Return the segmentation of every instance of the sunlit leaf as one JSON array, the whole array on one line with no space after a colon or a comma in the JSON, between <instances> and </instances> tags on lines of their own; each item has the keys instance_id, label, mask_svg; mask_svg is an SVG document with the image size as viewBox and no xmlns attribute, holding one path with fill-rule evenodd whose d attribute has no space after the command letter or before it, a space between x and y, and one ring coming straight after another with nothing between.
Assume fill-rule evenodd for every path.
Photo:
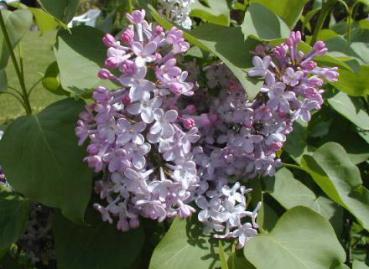
<instances>
[{"instance_id":1,"label":"sunlit leaf","mask_svg":"<svg viewBox=\"0 0 369 269\"><path fill-rule=\"evenodd\" d=\"M245 35L245 39L251 35L257 38L264 40L270 40L289 37L290 31L288 26L277 16L270 10L264 6L260 4L251 4L246 12L244 20L241 26L243 34Z\"/></svg>"},{"instance_id":2,"label":"sunlit leaf","mask_svg":"<svg viewBox=\"0 0 369 269\"><path fill-rule=\"evenodd\" d=\"M272 268L277 269L295 268L304 269L318 269L337 268L339 264L345 262L345 252L341 245L328 221L317 213L305 207L296 207L286 212L279 220L275 228L269 234L262 234L249 241L247 246L244 250L246 258L258 269L268 269ZM271 253L273 254L266 257L266 253Z\"/></svg>"}]
</instances>

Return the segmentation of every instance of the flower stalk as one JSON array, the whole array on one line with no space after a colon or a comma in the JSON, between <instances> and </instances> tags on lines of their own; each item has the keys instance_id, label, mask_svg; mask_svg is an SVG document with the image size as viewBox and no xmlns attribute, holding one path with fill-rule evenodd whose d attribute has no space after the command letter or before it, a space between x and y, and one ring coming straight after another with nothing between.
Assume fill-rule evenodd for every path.
<instances>
[{"instance_id":1,"label":"flower stalk","mask_svg":"<svg viewBox=\"0 0 369 269\"><path fill-rule=\"evenodd\" d=\"M6 26L4 20L3 15L0 11L0 24L1 30L4 36L4 38L6 45L9 50L10 56L14 66L19 82L21 90L21 94L20 94L23 101L21 103L23 106L25 110L27 115L31 115L32 113L32 109L29 100L29 95L26 88L23 71L22 59L21 58L21 63L19 64L14 53Z\"/></svg>"}]
</instances>

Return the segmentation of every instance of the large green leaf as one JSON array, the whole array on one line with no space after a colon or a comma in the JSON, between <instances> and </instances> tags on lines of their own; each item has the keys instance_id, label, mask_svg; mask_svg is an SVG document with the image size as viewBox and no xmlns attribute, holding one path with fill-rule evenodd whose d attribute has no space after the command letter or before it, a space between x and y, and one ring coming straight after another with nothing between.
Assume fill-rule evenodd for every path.
<instances>
[{"instance_id":1,"label":"large green leaf","mask_svg":"<svg viewBox=\"0 0 369 269\"><path fill-rule=\"evenodd\" d=\"M217 56L231 70L246 90L250 99L254 98L260 90L262 82L251 78L247 76L247 72L252 66L252 55L250 52L257 46L257 41L249 39L245 41L242 33L240 27L225 27L217 25L204 23L190 32L185 32L185 36L188 41L194 45L211 52ZM150 6L151 13L155 20L167 28L171 28L172 26L169 22L164 19Z\"/></svg>"},{"instance_id":2,"label":"large green leaf","mask_svg":"<svg viewBox=\"0 0 369 269\"><path fill-rule=\"evenodd\" d=\"M82 222L84 218L84 212L90 198L92 176L90 171L82 160L85 154L84 148L78 146L74 130L78 115L85 104L68 98L51 105L37 115L21 117L9 125L0 144L0 160L11 185L19 192L31 199L42 203L48 206L60 208L65 216L73 220Z\"/></svg>"},{"instance_id":3,"label":"large green leaf","mask_svg":"<svg viewBox=\"0 0 369 269\"><path fill-rule=\"evenodd\" d=\"M314 180L327 195L328 196L337 203L344 207L355 216L365 229L369 230L369 191L363 186L359 169L351 162L343 147L336 143L329 142L317 149L312 156L305 155L301 163L302 167L311 175Z\"/></svg>"},{"instance_id":4,"label":"large green leaf","mask_svg":"<svg viewBox=\"0 0 369 269\"><path fill-rule=\"evenodd\" d=\"M60 20L64 22L69 22L74 16L77 10L80 1L78 0L38 0L43 8L55 17Z\"/></svg>"},{"instance_id":5,"label":"large green leaf","mask_svg":"<svg viewBox=\"0 0 369 269\"><path fill-rule=\"evenodd\" d=\"M12 47L14 48L30 28L33 21L32 14L29 10L25 10L21 9L22 10L17 10L12 12L7 10L1 10L2 15L5 23ZM4 38L2 31L0 31L0 69L3 69L7 64L10 54L10 52Z\"/></svg>"},{"instance_id":6,"label":"large green leaf","mask_svg":"<svg viewBox=\"0 0 369 269\"><path fill-rule=\"evenodd\" d=\"M271 178L266 180L267 186L267 192L285 208L290 209L297 206L305 206L317 211L318 207L316 200L317 198L313 191L312 191L302 183L294 178L293 174L286 168L282 168L275 174L275 178Z\"/></svg>"},{"instance_id":7,"label":"large green leaf","mask_svg":"<svg viewBox=\"0 0 369 269\"><path fill-rule=\"evenodd\" d=\"M291 29L295 26L299 19L302 13L304 7L308 0L280 0L276 1L264 0L251 0L251 3L259 3L264 5L267 7L280 17L288 24Z\"/></svg>"},{"instance_id":8,"label":"large green leaf","mask_svg":"<svg viewBox=\"0 0 369 269\"><path fill-rule=\"evenodd\" d=\"M350 97L346 94L341 92L328 99L328 102L333 109L353 123L360 128L364 130L369 130L369 116L364 107L363 101L358 98Z\"/></svg>"},{"instance_id":9,"label":"large green leaf","mask_svg":"<svg viewBox=\"0 0 369 269\"><path fill-rule=\"evenodd\" d=\"M279 220L276 226L270 234L262 234L249 241L244 251L247 259L258 269L290 269L321 269L336 268L345 261L345 253L328 221L317 213L305 207L296 207L286 212ZM272 255L265 255L269 253Z\"/></svg>"},{"instance_id":10,"label":"large green leaf","mask_svg":"<svg viewBox=\"0 0 369 269\"><path fill-rule=\"evenodd\" d=\"M230 10L229 8L226 0L208 0L206 1L206 5L202 3L198 0L194 0L196 1L191 5L191 16L197 17L207 22L220 25L229 26L230 22Z\"/></svg>"},{"instance_id":11,"label":"large green leaf","mask_svg":"<svg viewBox=\"0 0 369 269\"><path fill-rule=\"evenodd\" d=\"M25 229L28 218L30 204L28 200L15 193L9 192L8 191L0 190L0 245L0 249L9 247L12 243L16 242L23 233Z\"/></svg>"},{"instance_id":12,"label":"large green leaf","mask_svg":"<svg viewBox=\"0 0 369 269\"><path fill-rule=\"evenodd\" d=\"M352 96L365 96L369 94L369 65L361 65L359 70L356 72L348 71L350 70L340 69L340 74L338 82L330 83L339 90L344 92Z\"/></svg>"},{"instance_id":13,"label":"large green leaf","mask_svg":"<svg viewBox=\"0 0 369 269\"><path fill-rule=\"evenodd\" d=\"M97 76L97 74L102 66L103 66L106 55L106 49L102 41L103 33L96 29L84 26L74 27L71 34L67 31L61 31L58 37L57 47L55 49L55 54L60 72L60 78L63 89L64 89L78 95L89 91L101 82Z\"/></svg>"},{"instance_id":14,"label":"large green leaf","mask_svg":"<svg viewBox=\"0 0 369 269\"><path fill-rule=\"evenodd\" d=\"M138 229L127 232L122 232L117 230L114 225L103 223L99 220L96 225L84 226L77 225L67 220L60 215L57 215L53 223L53 230L55 238L55 246L58 265L58 269L130 269L140 253L144 244L144 233L142 229Z\"/></svg>"},{"instance_id":15,"label":"large green leaf","mask_svg":"<svg viewBox=\"0 0 369 269\"><path fill-rule=\"evenodd\" d=\"M150 269L186 269L190 268L203 269L208 269L215 268L219 258L215 249L219 245L216 241L214 242L208 237L201 235L202 229L200 225L192 223L189 221L179 219L175 219L166 235L155 249L150 262Z\"/></svg>"},{"instance_id":16,"label":"large green leaf","mask_svg":"<svg viewBox=\"0 0 369 269\"><path fill-rule=\"evenodd\" d=\"M342 209L332 201L324 197L317 197L314 192L300 181L296 179L292 173L287 168L282 168L275 174L275 178L270 178L266 180L267 192L287 210L299 206L305 206L315 211L329 220L330 220L336 231L340 231L342 224Z\"/></svg>"},{"instance_id":17,"label":"large green leaf","mask_svg":"<svg viewBox=\"0 0 369 269\"><path fill-rule=\"evenodd\" d=\"M255 3L250 5L245 15L244 20L241 26L246 39L251 35L263 40L270 40L289 37L290 31L288 26L276 15L270 10L264 6L260 4Z\"/></svg>"}]
</instances>

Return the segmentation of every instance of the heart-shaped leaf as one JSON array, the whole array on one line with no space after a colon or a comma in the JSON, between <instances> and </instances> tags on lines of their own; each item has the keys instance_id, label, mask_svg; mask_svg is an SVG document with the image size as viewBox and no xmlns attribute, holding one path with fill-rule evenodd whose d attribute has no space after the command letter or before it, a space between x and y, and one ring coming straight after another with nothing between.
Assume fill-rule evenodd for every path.
<instances>
[{"instance_id":1,"label":"heart-shaped leaf","mask_svg":"<svg viewBox=\"0 0 369 269\"><path fill-rule=\"evenodd\" d=\"M363 186L359 169L350 160L343 147L336 143L329 142L325 144L314 152L313 156L305 155L301 163L302 167L311 175L314 180L327 195L329 197L334 201L344 207L355 216L365 229L369 230L369 190Z\"/></svg>"},{"instance_id":2,"label":"heart-shaped leaf","mask_svg":"<svg viewBox=\"0 0 369 269\"><path fill-rule=\"evenodd\" d=\"M42 203L48 206L60 208L65 216L75 221L83 222L84 213L90 198L92 176L90 170L83 161L85 153L84 148L79 146L74 130L79 114L85 104L68 98L51 105L37 115L21 117L9 125L0 144L0 161L12 187L29 198Z\"/></svg>"},{"instance_id":3,"label":"heart-shaped leaf","mask_svg":"<svg viewBox=\"0 0 369 269\"><path fill-rule=\"evenodd\" d=\"M244 250L246 258L258 269L268 269L272 268L277 269L295 268L304 269L319 269L336 268L345 261L345 253L338 240L333 229L325 218L310 209L303 207L296 207L286 212L279 220L274 229L268 234L262 234L250 240ZM273 253L271 254L266 257L266 253Z\"/></svg>"}]
</instances>

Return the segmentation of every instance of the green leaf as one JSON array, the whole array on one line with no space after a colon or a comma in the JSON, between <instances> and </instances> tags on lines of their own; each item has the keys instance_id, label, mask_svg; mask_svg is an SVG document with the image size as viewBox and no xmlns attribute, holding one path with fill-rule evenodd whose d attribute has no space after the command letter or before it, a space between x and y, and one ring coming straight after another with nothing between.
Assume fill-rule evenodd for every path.
<instances>
[{"instance_id":1,"label":"green leaf","mask_svg":"<svg viewBox=\"0 0 369 269\"><path fill-rule=\"evenodd\" d=\"M358 127L364 130L369 130L369 116L364 107L363 101L358 98L350 97L346 94L341 92L328 99L328 102L333 109L353 123Z\"/></svg>"},{"instance_id":2,"label":"green leaf","mask_svg":"<svg viewBox=\"0 0 369 269\"><path fill-rule=\"evenodd\" d=\"M215 24L223 25L225 26L229 26L230 22L230 11L227 2L224 0L207 0L206 2L207 6L200 2L199 0L195 0L195 1L191 6L191 16L200 18L205 21L208 22Z\"/></svg>"},{"instance_id":3,"label":"green leaf","mask_svg":"<svg viewBox=\"0 0 369 269\"><path fill-rule=\"evenodd\" d=\"M96 29L84 26L80 26L72 29L72 34L64 30L59 33L57 46L55 49L55 54L60 72L60 78L63 89L74 94L80 95L90 91L98 85L101 84L101 80L97 76L97 74L102 66L103 66L106 54L106 49L102 41L103 33Z\"/></svg>"},{"instance_id":4,"label":"green leaf","mask_svg":"<svg viewBox=\"0 0 369 269\"><path fill-rule=\"evenodd\" d=\"M366 262L362 262L360 261L354 260L353 263L353 269L369 269L369 266L364 263Z\"/></svg>"},{"instance_id":5,"label":"green leaf","mask_svg":"<svg viewBox=\"0 0 369 269\"><path fill-rule=\"evenodd\" d=\"M247 246L244 250L246 258L258 269L268 269L272 268L277 269L295 268L302 269L321 269L334 268L345 261L345 253L328 221L317 213L305 207L296 207L286 212L279 220L276 226L270 234L262 234L249 241ZM272 253L272 256L266 257L266 253Z\"/></svg>"},{"instance_id":6,"label":"green leaf","mask_svg":"<svg viewBox=\"0 0 369 269\"><path fill-rule=\"evenodd\" d=\"M22 9L18 10L12 12L7 10L1 10L2 15L5 23L12 47L14 48L30 28L33 22L32 12ZM3 69L7 64L10 56L10 52L4 38L2 31L0 31L0 53L1 51L0 60L0 69Z\"/></svg>"},{"instance_id":7,"label":"green leaf","mask_svg":"<svg viewBox=\"0 0 369 269\"><path fill-rule=\"evenodd\" d=\"M77 144L77 138L74 131L78 115L84 107L84 103L75 101L71 99L65 99L49 106L37 115L22 117L11 123L6 130L3 138L0 142L0 161L12 187L32 200L40 202L48 206L60 208L65 216L75 221L83 222L85 209L89 201L91 193L92 176L90 171L83 161L85 150Z\"/></svg>"},{"instance_id":8,"label":"green leaf","mask_svg":"<svg viewBox=\"0 0 369 269\"><path fill-rule=\"evenodd\" d=\"M175 219L166 235L155 249L151 259L149 269L186 269L190 268L203 269L211 269L216 267L219 258L215 249L218 244L207 237L202 235L202 227L188 221L179 219Z\"/></svg>"},{"instance_id":9,"label":"green leaf","mask_svg":"<svg viewBox=\"0 0 369 269\"><path fill-rule=\"evenodd\" d=\"M43 10L39 8L31 8L30 6L29 10L32 12L35 19L35 21L41 32L43 33L56 30L61 24L57 19L48 13Z\"/></svg>"},{"instance_id":10,"label":"green leaf","mask_svg":"<svg viewBox=\"0 0 369 269\"><path fill-rule=\"evenodd\" d=\"M309 0L280 0L276 1L266 0L251 0L251 3L258 3L262 4L267 7L284 20L291 29L295 26L299 19L301 15L305 5L308 1Z\"/></svg>"},{"instance_id":11,"label":"green leaf","mask_svg":"<svg viewBox=\"0 0 369 269\"><path fill-rule=\"evenodd\" d=\"M340 74L338 82L330 83L339 90L344 92L352 96L364 96L369 94L369 65L361 65L359 70L356 72L352 72L348 70L340 69Z\"/></svg>"},{"instance_id":12,"label":"green leaf","mask_svg":"<svg viewBox=\"0 0 369 269\"><path fill-rule=\"evenodd\" d=\"M359 169L351 162L343 147L336 143L329 142L325 144L314 152L313 156L309 156L305 155L301 163L302 167L311 175L314 180L327 195L331 199L345 208L353 214L364 228L368 230L369 228L369 191L363 186Z\"/></svg>"},{"instance_id":13,"label":"green leaf","mask_svg":"<svg viewBox=\"0 0 369 269\"><path fill-rule=\"evenodd\" d=\"M15 193L0 190L0 248L6 248L18 240L20 236L24 233L29 214L30 204L28 200Z\"/></svg>"},{"instance_id":14,"label":"green leaf","mask_svg":"<svg viewBox=\"0 0 369 269\"><path fill-rule=\"evenodd\" d=\"M56 0L58 1L52 0L38 0L43 8L49 13L58 19L66 23L68 23L74 16L77 10L80 1L78 0Z\"/></svg>"},{"instance_id":15,"label":"green leaf","mask_svg":"<svg viewBox=\"0 0 369 269\"><path fill-rule=\"evenodd\" d=\"M296 179L292 173L287 168L282 168L275 174L275 178L266 179L267 192L287 210L299 206L304 206L310 208L330 221L337 232L341 230L342 209L330 200L324 197L317 197L313 191L312 191L300 181Z\"/></svg>"},{"instance_id":16,"label":"green leaf","mask_svg":"<svg viewBox=\"0 0 369 269\"><path fill-rule=\"evenodd\" d=\"M57 215L53 223L53 230L55 238L55 246L58 265L58 269L117 269L130 269L132 265L139 255L144 245L144 233L142 229L137 229L126 232L120 232L113 225L99 221L99 224L91 226L83 226L77 225L67 220L60 215Z\"/></svg>"},{"instance_id":17,"label":"green leaf","mask_svg":"<svg viewBox=\"0 0 369 269\"><path fill-rule=\"evenodd\" d=\"M318 208L316 202L317 198L313 191L312 191L302 183L294 178L293 174L289 170L285 168L281 168L275 175L275 179L271 178L266 180L267 186L267 192L286 209L290 209L297 206L304 206L312 209L316 211Z\"/></svg>"},{"instance_id":18,"label":"green leaf","mask_svg":"<svg viewBox=\"0 0 369 269\"><path fill-rule=\"evenodd\" d=\"M301 162L300 161L303 155L308 153L309 151L307 143L308 136L307 129L307 124L304 122L296 121L293 127L294 131L289 135L288 135L286 143L284 147L284 149L289 155L292 158L297 162Z\"/></svg>"},{"instance_id":19,"label":"green leaf","mask_svg":"<svg viewBox=\"0 0 369 269\"><path fill-rule=\"evenodd\" d=\"M242 33L240 27L225 27L217 25L204 23L190 32L185 32L185 36L188 41L194 45L199 47L204 50L211 52L224 62L225 65L230 69L246 90L249 98L252 99L257 95L262 85L262 81L256 80L247 76L247 72L252 66L252 55L250 51L254 50L258 42L254 40L249 39L245 41ZM151 13L155 20L165 27L167 28L171 28L171 24L160 16L151 6L149 6Z\"/></svg>"},{"instance_id":20,"label":"green leaf","mask_svg":"<svg viewBox=\"0 0 369 269\"><path fill-rule=\"evenodd\" d=\"M290 33L288 26L284 23L282 19L275 15L271 10L260 4L254 4L250 5L245 15L244 21L241 26L245 39L251 35L259 39L264 40L270 40L284 38L288 37Z\"/></svg>"}]
</instances>

